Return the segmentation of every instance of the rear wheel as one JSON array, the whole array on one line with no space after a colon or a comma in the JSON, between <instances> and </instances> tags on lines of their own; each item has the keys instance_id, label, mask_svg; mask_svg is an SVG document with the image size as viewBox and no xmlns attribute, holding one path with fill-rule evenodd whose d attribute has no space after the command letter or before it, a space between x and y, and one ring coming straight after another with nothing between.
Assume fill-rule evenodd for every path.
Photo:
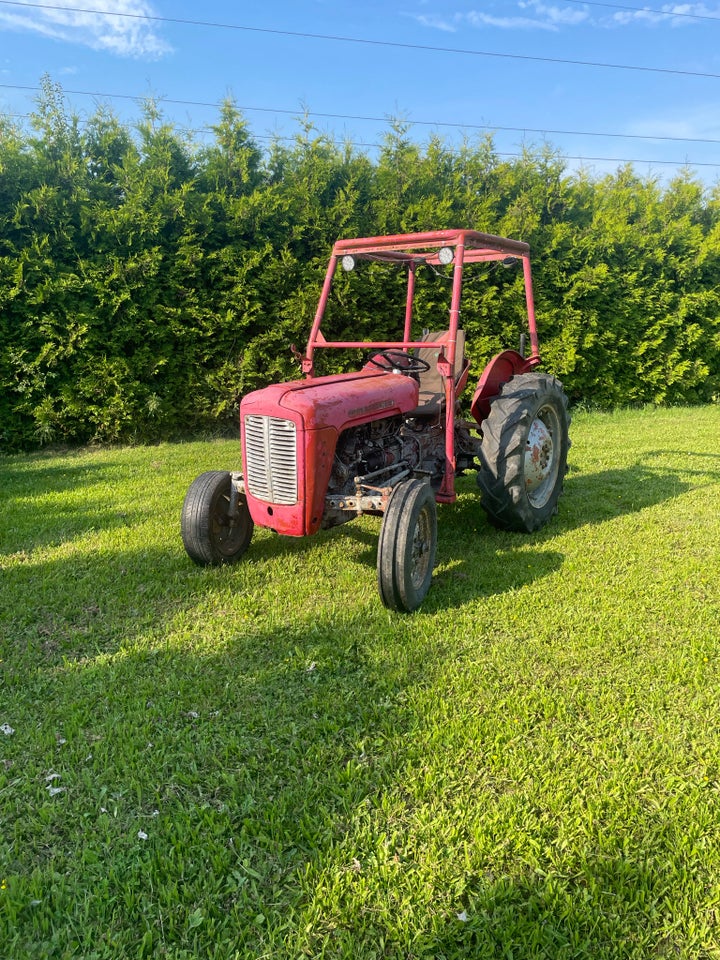
<instances>
[{"instance_id":1,"label":"rear wheel","mask_svg":"<svg viewBox=\"0 0 720 960\"><path fill-rule=\"evenodd\" d=\"M483 437L480 455L481 467L476 479L482 492L481 503L493 525L502 529L530 532L540 529L556 512L567 467L569 417L567 408L568 402L560 382L548 374L531 373L513 377L502 387L499 395L492 400L490 414L482 424Z\"/></svg>"},{"instance_id":2,"label":"rear wheel","mask_svg":"<svg viewBox=\"0 0 720 960\"><path fill-rule=\"evenodd\" d=\"M437 519L435 497L428 482L412 479L399 484L393 492L383 519L378 546L377 569L379 591L383 604L391 609L409 612L418 608L428 592L433 572L437 540Z\"/></svg>"},{"instance_id":3,"label":"rear wheel","mask_svg":"<svg viewBox=\"0 0 720 960\"><path fill-rule=\"evenodd\" d=\"M181 532L185 549L193 561L201 565L218 565L237 561L248 548L253 533L253 522L250 516L245 496L237 493L236 508L232 517L230 508L233 491L230 474L223 471L209 471L197 477L188 490L183 506L181 520Z\"/></svg>"}]
</instances>

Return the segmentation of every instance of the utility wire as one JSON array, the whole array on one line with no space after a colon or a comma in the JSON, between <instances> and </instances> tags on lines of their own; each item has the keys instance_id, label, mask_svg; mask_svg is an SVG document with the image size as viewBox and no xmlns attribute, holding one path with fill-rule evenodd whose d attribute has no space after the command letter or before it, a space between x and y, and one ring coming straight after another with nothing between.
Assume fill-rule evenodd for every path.
<instances>
[{"instance_id":1,"label":"utility wire","mask_svg":"<svg viewBox=\"0 0 720 960\"><path fill-rule=\"evenodd\" d=\"M557 159L563 161L618 163L637 165L654 165L673 166L678 168L689 167L699 167L720 168L720 162L680 161L615 157L599 157L567 155L557 153L552 156ZM322 139L335 146L348 146L356 148L364 148L383 149L383 143L339 140L323 134ZM256 141L284 142L297 143L297 137L274 135L261 135L253 134L252 139ZM192 134L214 133L214 128L209 126L201 127L176 127L177 132ZM517 159L524 157L523 153L503 151L493 151L494 157ZM7 117L13 119L31 119L33 114L8 114ZM82 120L80 124L89 124L88 120Z\"/></svg>"},{"instance_id":2,"label":"utility wire","mask_svg":"<svg viewBox=\"0 0 720 960\"><path fill-rule=\"evenodd\" d=\"M409 125L450 128L461 130L477 130L546 135L585 136L589 137L703 144L720 144L720 138L696 138L675 136L579 130L555 129L547 127L539 128L485 124L460 123L431 120L408 120ZM304 115L317 118L388 123L392 118L387 116L349 115L345 114L276 108L236 105L237 109L242 112L257 112L286 115L298 117ZM143 96L92 91L67 89L63 88L63 92L75 96L86 96L101 99L123 99L137 102L152 99L151 95ZM174 105L204 107L219 109L221 104L216 102L198 101L160 97L159 102ZM0 88L38 92L43 88L34 86L0 83Z\"/></svg>"},{"instance_id":3,"label":"utility wire","mask_svg":"<svg viewBox=\"0 0 720 960\"><path fill-rule=\"evenodd\" d=\"M370 46L503 59L600 68L720 80L720 74L663 67L546 57L526 54L518 54L428 45L345 36L285 30L229 23L181 18L163 17L155 15L123 13L104 10L55 4L22 2L18 0L0 0L0 5L68 12L88 13L105 17L110 16L131 19L203 27L229 29L253 33L356 44Z\"/></svg>"},{"instance_id":4,"label":"utility wire","mask_svg":"<svg viewBox=\"0 0 720 960\"><path fill-rule=\"evenodd\" d=\"M157 15L127 13L118 11L98 10L62 5L28 2L21 0L0 0L3 5L62 11L90 13L158 22L168 22L186 25L195 25L229 29L245 29L240 25L217 22L165 17ZM720 17L707 14L691 13L686 11L668 10L646 7L639 7L600 0L563 0L563 2L584 6L609 8L634 13L649 14L664 18L680 18L716 22L720 21Z\"/></svg>"},{"instance_id":5,"label":"utility wire","mask_svg":"<svg viewBox=\"0 0 720 960\"><path fill-rule=\"evenodd\" d=\"M649 14L666 18L681 18L706 21L720 22L720 16L676 11L661 10L645 7L636 7L622 4L607 2L602 2L602 0L564 0L564 2L573 3L583 6L587 6L600 7L614 9L640 14Z\"/></svg>"}]
</instances>

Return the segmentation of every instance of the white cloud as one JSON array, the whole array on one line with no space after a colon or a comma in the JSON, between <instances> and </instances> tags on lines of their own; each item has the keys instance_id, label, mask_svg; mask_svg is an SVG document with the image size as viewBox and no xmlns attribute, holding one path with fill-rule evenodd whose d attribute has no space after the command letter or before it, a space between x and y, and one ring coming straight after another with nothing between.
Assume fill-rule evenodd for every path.
<instances>
[{"instance_id":1,"label":"white cloud","mask_svg":"<svg viewBox=\"0 0 720 960\"><path fill-rule=\"evenodd\" d=\"M521 9L528 8L535 12L538 18L542 18L543 22L552 25L553 27L572 26L588 22L590 18L590 14L587 8L581 8L577 6L567 7L560 7L546 4L540 0L529 0L518 3Z\"/></svg>"},{"instance_id":2,"label":"white cloud","mask_svg":"<svg viewBox=\"0 0 720 960\"><path fill-rule=\"evenodd\" d=\"M672 20L677 24L683 20L690 22L688 16L672 16L676 13L691 14L703 13L697 5L693 5L695 9L691 9L691 4L665 5L660 8L649 9L641 8L635 11L620 11L613 14L611 19L613 23L623 26L628 25L654 25Z\"/></svg>"},{"instance_id":3,"label":"white cloud","mask_svg":"<svg viewBox=\"0 0 720 960\"><path fill-rule=\"evenodd\" d=\"M456 32L457 28L457 18L452 22L433 15L419 15L414 18L423 26L446 32Z\"/></svg>"},{"instance_id":4,"label":"white cloud","mask_svg":"<svg viewBox=\"0 0 720 960\"><path fill-rule=\"evenodd\" d=\"M160 36L155 23L140 18L154 14L151 6L144 0L92 0L93 13L75 9L27 7L27 11L0 9L0 29L34 32L50 38L81 45L123 56L150 59L156 59L171 51L170 45ZM122 13L126 16L112 16Z\"/></svg>"},{"instance_id":5,"label":"white cloud","mask_svg":"<svg viewBox=\"0 0 720 960\"><path fill-rule=\"evenodd\" d=\"M457 32L464 26L479 28L514 29L556 31L565 26L572 26L589 21L590 16L586 8L568 8L551 5L539 0L519 0L514 13L508 4L498 5L498 14L486 10L475 10L447 15L427 14L416 15L415 19L423 26L445 32Z\"/></svg>"},{"instance_id":6,"label":"white cloud","mask_svg":"<svg viewBox=\"0 0 720 960\"><path fill-rule=\"evenodd\" d=\"M442 14L415 14L415 19L425 27L446 32L458 32L464 27L527 30L559 31L563 28L584 25L608 28L622 26L651 26L666 24L674 27L696 25L701 21L692 18L702 17L720 18L720 11L701 3L667 3L653 8L643 7L632 11L626 10L600 15L588 6L574 4L565 6L542 0L519 0L515 3L488 3L484 9Z\"/></svg>"},{"instance_id":7,"label":"white cloud","mask_svg":"<svg viewBox=\"0 0 720 960\"><path fill-rule=\"evenodd\" d=\"M488 26L503 29L532 29L555 30L557 26L543 19L519 16L494 16L485 12L469 11L465 18L470 25L476 27Z\"/></svg>"}]
</instances>

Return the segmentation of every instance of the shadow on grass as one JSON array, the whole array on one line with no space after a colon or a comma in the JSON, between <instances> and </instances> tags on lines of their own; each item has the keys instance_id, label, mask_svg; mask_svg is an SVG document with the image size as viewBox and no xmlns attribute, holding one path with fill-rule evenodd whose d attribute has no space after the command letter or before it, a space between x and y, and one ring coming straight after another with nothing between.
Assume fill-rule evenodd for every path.
<instances>
[{"instance_id":1,"label":"shadow on grass","mask_svg":"<svg viewBox=\"0 0 720 960\"><path fill-rule=\"evenodd\" d=\"M540 545L550 542L563 532L638 512L674 498L690 489L692 485L685 475L637 464L630 467L607 470L591 474L571 473L567 478L558 513L545 528L533 534L499 531L490 525L480 504L480 495L473 475L458 481L459 500L453 505L439 507L437 565L440 569L434 580L434 585L422 609L431 612L453 604L521 588L556 571L563 564L563 555L557 551L540 549ZM368 547L354 558L374 570L377 557L377 534L352 523L302 540L274 537L251 545L251 555L267 558L301 554L328 539L347 536ZM528 559L528 547L532 548L532 556Z\"/></svg>"},{"instance_id":2,"label":"shadow on grass","mask_svg":"<svg viewBox=\"0 0 720 960\"><path fill-rule=\"evenodd\" d=\"M466 895L467 908L449 917L443 931L427 935L430 956L456 960L467 957L508 958L546 960L586 960L684 956L687 945L683 922L664 923L663 912L672 915L672 904L677 894L671 887L673 871L682 864L682 855L672 854L665 863L654 865L657 851L626 843L619 837L601 859L596 851L582 850L583 864L571 876L552 870L515 869L512 876L472 880Z\"/></svg>"},{"instance_id":3,"label":"shadow on grass","mask_svg":"<svg viewBox=\"0 0 720 960\"><path fill-rule=\"evenodd\" d=\"M199 599L221 579L233 581L236 567L210 572L194 566L182 551L178 530L174 551L149 544L147 549L104 553L83 550L54 560L34 562L32 549L69 540L86 532L131 526L149 514L141 504L130 516L89 497L63 511L55 508L45 524L32 522L39 508L31 501L16 508L24 512L17 534L6 530L2 537L2 552L28 551L28 561L7 568L3 574L8 596L28 598L18 606L13 598L7 601L16 632L44 650L70 653L78 636L83 650L94 642L106 649L151 622L155 611L173 611ZM541 531L532 535L501 532L489 526L472 476L461 479L457 504L439 507L437 573L422 610L428 613L468 601L521 588L558 570L564 555L546 547L562 532L645 509L685 492L691 484L675 474L639 465L592 474L570 474L558 515ZM283 538L259 529L242 563L271 564L272 576L283 576L276 562L301 557L346 537L365 548L353 553L353 561L364 569L361 575L374 582L380 520L365 519L306 538ZM50 470L42 485L63 491L97 479L109 465ZM104 612L113 609L123 626L108 627Z\"/></svg>"},{"instance_id":4,"label":"shadow on grass","mask_svg":"<svg viewBox=\"0 0 720 960\"><path fill-rule=\"evenodd\" d=\"M617 837L617 857L593 863L595 839L578 840L574 863L585 864L570 876L531 854L493 864L461 840L451 822L465 815L455 798L426 786L435 768L445 769L440 742L422 745L428 689L441 684L447 661L431 637L410 648L402 627L376 638L377 625L363 611L336 618L309 617L275 627L246 625L228 612L226 638L204 653L161 645L52 672L50 701L16 737L17 766L56 773L66 793L54 802L15 792L4 817L9 839L3 875L13 875L13 895L35 905L31 910L6 911L0 934L15 956L161 956L238 956L469 957L641 957L649 935L662 928L663 871L686 870L686 856L653 828L647 849L635 849L626 836ZM527 849L543 849L542 805L525 811ZM439 862L423 862L423 843L435 854L441 845L429 840L428 823L451 836ZM491 821L494 847L516 850L513 826ZM509 810L508 824L517 823L525 801L520 789ZM485 744L473 744L473 764L482 772Z\"/></svg>"},{"instance_id":5,"label":"shadow on grass","mask_svg":"<svg viewBox=\"0 0 720 960\"><path fill-rule=\"evenodd\" d=\"M82 447L68 450L50 450L43 452L11 456L0 456L0 475L2 479L0 497L11 502L29 497L36 498L55 493L74 491L78 485L93 481L103 480L115 470L128 470L128 464L121 458L107 459L108 448ZM92 456L93 452L100 455L96 461Z\"/></svg>"},{"instance_id":6,"label":"shadow on grass","mask_svg":"<svg viewBox=\"0 0 720 960\"><path fill-rule=\"evenodd\" d=\"M547 529L573 529L589 524L594 524L641 511L672 499L689 490L692 486L684 474L669 470L653 469L643 464L636 464L628 467L612 469L589 474L570 472L566 478L564 494L560 501L558 514Z\"/></svg>"},{"instance_id":7,"label":"shadow on grass","mask_svg":"<svg viewBox=\"0 0 720 960\"><path fill-rule=\"evenodd\" d=\"M6 527L0 537L0 554L28 553L25 562L13 563L4 570L0 614L6 620L5 641L22 643L30 656L49 663L60 657L78 658L98 650L112 651L143 630L160 628L168 618L201 602L219 585L242 581L236 567L212 572L194 566L182 551L178 529L173 550L149 543L146 549L98 553L85 547L51 560L33 560L33 548L59 543L92 531L129 527L147 516L151 508L142 500L131 514L117 510L93 493L92 484L105 479L118 464L72 463L49 468L34 461L27 467L32 489L57 492L88 486L88 496L39 517L34 496L25 503L25 466L4 465L5 483L2 494L6 510L19 511L16 525ZM563 554L551 546L560 533L646 509L689 490L692 480L685 473L649 468L645 463L591 474L570 473L558 515L543 530L531 535L500 532L488 525L473 476L460 479L458 503L439 508L437 569L432 587L420 613L430 614L478 599L517 590L556 572L563 565ZM272 578L303 574L282 571L285 562L337 544L337 537L353 540L352 562L359 565L358 575L374 586L379 522L370 518L306 538L284 538L258 530L243 563L266 565ZM318 582L318 591L331 597L334 584Z\"/></svg>"},{"instance_id":8,"label":"shadow on grass","mask_svg":"<svg viewBox=\"0 0 720 960\"><path fill-rule=\"evenodd\" d=\"M4 650L6 670L17 655L22 654L29 668L34 662L51 663L65 658L74 659L96 654L101 650L112 651L152 625L159 626L183 604L195 597L192 574L188 579L176 576L177 559L158 548L149 547L143 550L114 550L110 552L79 550L51 560L35 560L32 553L3 570L0 594L0 651ZM49 533L48 542L57 539Z\"/></svg>"},{"instance_id":9,"label":"shadow on grass","mask_svg":"<svg viewBox=\"0 0 720 960\"><path fill-rule=\"evenodd\" d=\"M14 956L263 956L445 956L623 957L619 943L647 944L653 922L647 912L662 896L662 876L642 866L649 860L683 874L686 856L641 822L635 832L654 837L652 850L631 850L620 836L618 858L593 863L592 840L579 841L577 859L589 864L572 878L551 870L544 876L511 861L508 875L496 880L478 857L468 867L463 850L450 846L443 857L451 866L417 864L402 871L380 861L387 835L411 836L431 818L440 832L463 813L451 796L414 794L401 781L431 776L441 761L416 745L426 723L427 689L441 688L452 650L421 630L412 633L413 618L388 617L377 599L359 608L299 616L291 610L270 612L259 622L231 597L239 579L234 568L206 571L193 566L181 551L151 544L142 549L76 553L49 561L19 563L3 572L1 599L4 707L12 704L15 735L3 744L13 791L1 794L8 839L0 873L12 877L18 908L0 918L0 939ZM546 532L526 538L491 530L474 494L440 511L440 574L424 608L425 613L532 582L560 567L563 555L539 548L555 532L645 509L688 490L689 482L673 473L637 467L569 477L560 515ZM352 558L363 569L375 564L375 527L350 525L304 541L259 535L248 556L281 576L275 562L348 535L366 548ZM392 917L413 901L415 877L420 870L433 897L402 929ZM526 810L529 840L541 836L542 809ZM227 609L204 620L200 612L215 590ZM50 802L46 778L57 774L65 792ZM34 783L18 787L25 769L33 771ZM55 483L81 483L83 470ZM58 520L46 533L57 538L65 528ZM647 903L638 906L638 890L647 891ZM477 744L477 766L481 769L483 744Z\"/></svg>"},{"instance_id":10,"label":"shadow on grass","mask_svg":"<svg viewBox=\"0 0 720 960\"><path fill-rule=\"evenodd\" d=\"M313 892L306 879L354 829L358 810L375 802L392 779L399 748L415 723L407 695L415 682L427 683L435 667L408 662L403 651L366 638L368 622L360 613L347 617L342 625L318 618L259 628L228 611L225 626L227 638L205 654L164 645L160 630L146 649L38 670L11 704L16 732L3 754L13 779L12 803L0 805L8 840L0 862L3 877L13 876L13 897L34 909L7 907L0 919L0 939L14 956L62 956L71 950L86 957L153 956L185 948L189 956L262 956L269 937L303 936L304 925L293 931L293 914ZM42 780L50 768L66 792L49 803ZM7 673L26 666L18 647L8 650ZM17 790L25 770L31 770L41 785ZM124 631L131 623L123 611L113 611L115 631ZM202 929L194 929L192 918L200 908L204 919ZM229 940L237 952L219 950L217 942ZM351 851L338 869L353 868ZM137 840L138 829L150 837L146 845Z\"/></svg>"}]
</instances>

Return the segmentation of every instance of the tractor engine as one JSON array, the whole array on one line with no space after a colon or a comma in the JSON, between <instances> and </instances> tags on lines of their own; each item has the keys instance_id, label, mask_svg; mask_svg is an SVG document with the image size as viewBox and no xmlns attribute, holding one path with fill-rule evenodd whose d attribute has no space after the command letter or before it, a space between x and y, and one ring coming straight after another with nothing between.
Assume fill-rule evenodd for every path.
<instances>
[{"instance_id":1,"label":"tractor engine","mask_svg":"<svg viewBox=\"0 0 720 960\"><path fill-rule=\"evenodd\" d=\"M373 473L381 468L393 465L403 461L402 417L394 417L376 421L347 429L339 437L328 488L329 494L350 494L354 489L354 478Z\"/></svg>"},{"instance_id":2,"label":"tractor engine","mask_svg":"<svg viewBox=\"0 0 720 960\"><path fill-rule=\"evenodd\" d=\"M415 473L426 474L434 488L440 487L444 469L444 425L437 419L397 416L346 429L339 437L328 488L328 494L349 495L355 490L355 478L366 476L384 468L403 463ZM477 466L474 461L479 452L479 441L472 438L466 424L457 420L455 426L457 462L456 469L460 471Z\"/></svg>"},{"instance_id":3,"label":"tractor engine","mask_svg":"<svg viewBox=\"0 0 720 960\"><path fill-rule=\"evenodd\" d=\"M442 428L422 422L419 429L414 429L415 420L398 415L351 427L343 431L338 439L327 491L330 497L353 497L357 488L356 479L363 478L363 484L383 486L396 467L426 474L434 485L440 485L444 460L444 452ZM322 522L324 529L350 521L358 514L354 511L331 506L326 508ZM364 512L369 513L379 512L366 505Z\"/></svg>"}]
</instances>

